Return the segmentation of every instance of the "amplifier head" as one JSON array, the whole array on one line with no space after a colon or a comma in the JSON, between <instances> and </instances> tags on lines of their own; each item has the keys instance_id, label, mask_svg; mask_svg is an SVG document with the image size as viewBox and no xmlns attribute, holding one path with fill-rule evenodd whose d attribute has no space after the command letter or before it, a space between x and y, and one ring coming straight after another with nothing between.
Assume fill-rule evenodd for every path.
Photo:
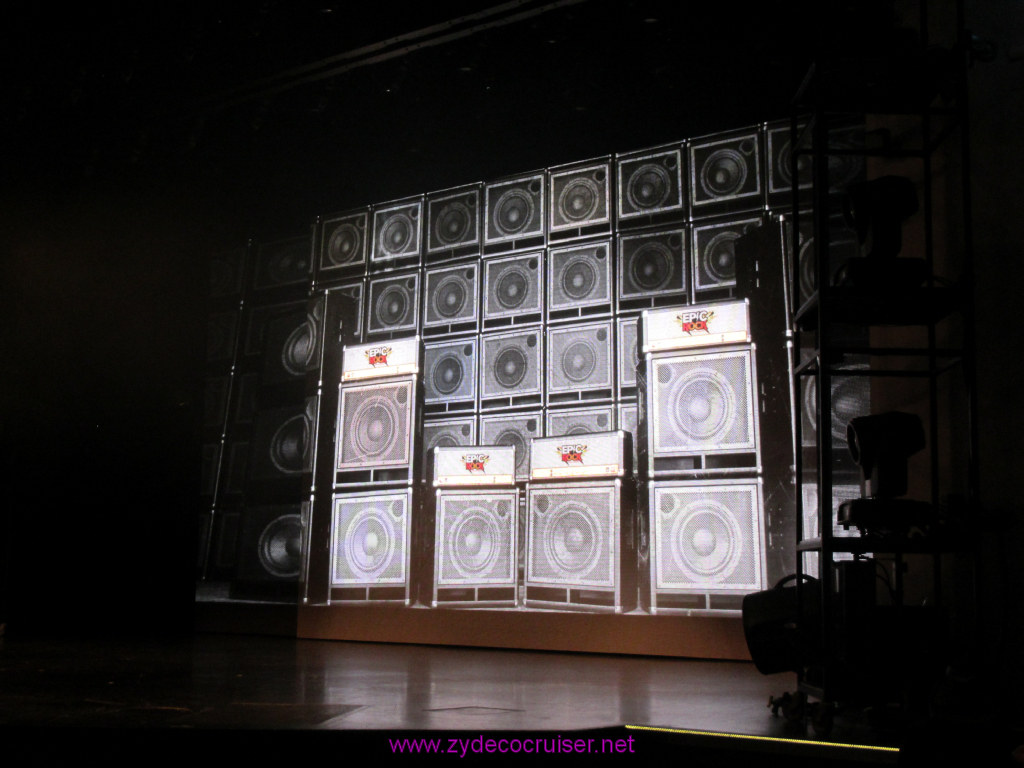
<instances>
[{"instance_id":1,"label":"amplifier head","mask_svg":"<svg viewBox=\"0 0 1024 768\"><path fill-rule=\"evenodd\" d=\"M419 337L414 336L408 338L343 347L342 381L346 382L374 378L415 375L419 370Z\"/></svg>"},{"instance_id":2,"label":"amplifier head","mask_svg":"<svg viewBox=\"0 0 1024 768\"><path fill-rule=\"evenodd\" d=\"M453 486L478 486L515 485L516 459L514 446L464 446L452 447L438 446L433 449L432 463L433 467L432 475L434 487Z\"/></svg>"},{"instance_id":3,"label":"amplifier head","mask_svg":"<svg viewBox=\"0 0 1024 768\"><path fill-rule=\"evenodd\" d=\"M621 477L631 473L632 444L630 435L622 430L618 431L567 436L540 438L532 440L530 452L530 479L534 481L541 480L606 477Z\"/></svg>"},{"instance_id":4,"label":"amplifier head","mask_svg":"<svg viewBox=\"0 0 1024 768\"><path fill-rule=\"evenodd\" d=\"M657 310L648 310L641 313L640 339L638 343L643 354L689 348L750 342L749 301L743 300L729 302L700 304Z\"/></svg>"}]
</instances>

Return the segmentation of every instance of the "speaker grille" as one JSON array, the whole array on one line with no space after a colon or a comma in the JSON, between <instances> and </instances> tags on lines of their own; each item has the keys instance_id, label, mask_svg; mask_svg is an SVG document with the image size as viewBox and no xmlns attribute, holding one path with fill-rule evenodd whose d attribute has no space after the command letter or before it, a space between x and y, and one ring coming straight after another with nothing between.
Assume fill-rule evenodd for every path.
<instances>
[{"instance_id":1,"label":"speaker grille","mask_svg":"<svg viewBox=\"0 0 1024 768\"><path fill-rule=\"evenodd\" d=\"M311 278L310 239L305 237L278 241L260 245L257 252L254 277L254 288L258 290L305 283Z\"/></svg>"},{"instance_id":2,"label":"speaker grille","mask_svg":"<svg viewBox=\"0 0 1024 768\"><path fill-rule=\"evenodd\" d=\"M423 426L424 468L430 465L425 459L432 451L434 447L472 446L476 444L476 417L467 417L433 422L424 422Z\"/></svg>"},{"instance_id":3,"label":"speaker grille","mask_svg":"<svg viewBox=\"0 0 1024 768\"><path fill-rule=\"evenodd\" d=\"M695 216L702 207L712 203L728 201L744 204L749 207L758 207L761 192L760 165L757 133L750 133L733 138L693 143L690 148L691 178L691 198Z\"/></svg>"},{"instance_id":4,"label":"speaker grille","mask_svg":"<svg viewBox=\"0 0 1024 768\"><path fill-rule=\"evenodd\" d=\"M791 131L788 122L785 126L769 128L766 133L768 154L770 161L768 184L769 194L777 194L790 193L792 182L791 164L792 160ZM809 188L812 180L811 176L812 162L810 155L801 153L797 157L797 170L800 189ZM801 124L799 130L804 129Z\"/></svg>"},{"instance_id":5,"label":"speaker grille","mask_svg":"<svg viewBox=\"0 0 1024 768\"><path fill-rule=\"evenodd\" d=\"M543 173L512 180L490 184L485 187L485 202L487 222L484 241L488 244L542 235L544 226L544 178Z\"/></svg>"},{"instance_id":6,"label":"speaker grille","mask_svg":"<svg viewBox=\"0 0 1024 768\"><path fill-rule=\"evenodd\" d=\"M477 342L475 338L459 340L437 344L424 345L424 402L429 404L440 402L474 400L476 395L476 368Z\"/></svg>"},{"instance_id":7,"label":"speaker grille","mask_svg":"<svg viewBox=\"0 0 1024 768\"><path fill-rule=\"evenodd\" d=\"M478 188L459 193L428 199L428 219L429 223L428 252L434 253L479 243L479 202L480 194Z\"/></svg>"},{"instance_id":8,"label":"speaker grille","mask_svg":"<svg viewBox=\"0 0 1024 768\"><path fill-rule=\"evenodd\" d=\"M256 415L251 446L252 456L250 465L252 480L274 480L297 475L310 469L311 451L311 440L316 421L316 398L310 397L302 404L260 411Z\"/></svg>"},{"instance_id":9,"label":"speaker grille","mask_svg":"<svg viewBox=\"0 0 1024 768\"><path fill-rule=\"evenodd\" d=\"M511 317L521 314L539 313L541 309L542 293L542 252L538 251L506 258L488 260L485 265L484 293L485 297L484 312L484 319Z\"/></svg>"},{"instance_id":10,"label":"speaker grille","mask_svg":"<svg viewBox=\"0 0 1024 768\"><path fill-rule=\"evenodd\" d=\"M407 380L362 386L342 386L337 435L339 444L338 469L385 467L409 464L412 420L413 382Z\"/></svg>"},{"instance_id":11,"label":"speaker grille","mask_svg":"<svg viewBox=\"0 0 1024 768\"><path fill-rule=\"evenodd\" d=\"M549 411L547 415L546 436L551 437L577 435L612 431L614 422L613 405L597 408L578 408L555 411Z\"/></svg>"},{"instance_id":12,"label":"speaker grille","mask_svg":"<svg viewBox=\"0 0 1024 768\"><path fill-rule=\"evenodd\" d=\"M851 419L869 414L871 410L871 392L870 379L865 376L844 376L839 372L835 372L830 380L831 406L830 432L833 447L839 449L844 457L847 446L847 425ZM803 377L801 384L803 421L802 426L802 444L806 446L817 445L817 389L816 376ZM866 361L861 363L846 366L848 370L861 371L867 370L869 366Z\"/></svg>"},{"instance_id":13,"label":"speaker grille","mask_svg":"<svg viewBox=\"0 0 1024 768\"><path fill-rule=\"evenodd\" d=\"M481 444L511 446L515 447L516 465L516 480L527 480L529 473L529 460L531 440L536 437L542 437L542 423L540 411L523 414L505 414L480 417Z\"/></svg>"},{"instance_id":14,"label":"speaker grille","mask_svg":"<svg viewBox=\"0 0 1024 768\"><path fill-rule=\"evenodd\" d=\"M602 223L609 221L608 189L609 163L603 163L550 173L551 201L550 231L554 232Z\"/></svg>"},{"instance_id":15,"label":"speaker grille","mask_svg":"<svg viewBox=\"0 0 1024 768\"><path fill-rule=\"evenodd\" d=\"M548 311L595 305L610 305L611 298L610 285L610 244L606 241L595 244L590 244L550 250L548 264Z\"/></svg>"},{"instance_id":16,"label":"speaker grille","mask_svg":"<svg viewBox=\"0 0 1024 768\"><path fill-rule=\"evenodd\" d=\"M452 496L444 493L438 496L436 549L437 567L437 586L443 586L515 583L516 579L516 554L515 537L518 500L516 493L489 493Z\"/></svg>"},{"instance_id":17,"label":"speaker grille","mask_svg":"<svg viewBox=\"0 0 1024 768\"><path fill-rule=\"evenodd\" d=\"M562 488L534 488L528 490L527 582L582 587L614 588L616 579L616 552L618 544L618 510L614 489Z\"/></svg>"},{"instance_id":18,"label":"speaker grille","mask_svg":"<svg viewBox=\"0 0 1024 768\"><path fill-rule=\"evenodd\" d=\"M693 234L694 287L698 291L736 286L736 264L735 241L744 234L760 224L759 219L747 219L712 226L694 227Z\"/></svg>"},{"instance_id":19,"label":"speaker grille","mask_svg":"<svg viewBox=\"0 0 1024 768\"><path fill-rule=\"evenodd\" d=\"M541 393L541 339L539 330L530 330L517 333L481 336L483 344L481 386L483 397L521 396Z\"/></svg>"},{"instance_id":20,"label":"speaker grille","mask_svg":"<svg viewBox=\"0 0 1024 768\"><path fill-rule=\"evenodd\" d=\"M677 148L654 153L621 157L617 161L618 183L618 216L623 219L667 211L682 210L683 202L681 174L682 162L681 151Z\"/></svg>"},{"instance_id":21,"label":"speaker grille","mask_svg":"<svg viewBox=\"0 0 1024 768\"><path fill-rule=\"evenodd\" d=\"M624 236L619 238L619 298L648 297L662 295L685 294L687 290L686 268L685 264L686 230L679 229L665 232L635 236Z\"/></svg>"},{"instance_id":22,"label":"speaker grille","mask_svg":"<svg viewBox=\"0 0 1024 768\"><path fill-rule=\"evenodd\" d=\"M362 265L366 263L367 246L368 212L362 212L330 218L324 221L321 228L320 270L325 270Z\"/></svg>"},{"instance_id":23,"label":"speaker grille","mask_svg":"<svg viewBox=\"0 0 1024 768\"><path fill-rule=\"evenodd\" d=\"M649 424L655 455L722 453L754 450L756 446L751 361L750 351L744 351L680 356L653 360L653 410Z\"/></svg>"},{"instance_id":24,"label":"speaker grille","mask_svg":"<svg viewBox=\"0 0 1024 768\"><path fill-rule=\"evenodd\" d=\"M637 345L638 320L636 316L619 318L617 323L618 337L618 381L620 390L636 386Z\"/></svg>"},{"instance_id":25,"label":"speaker grille","mask_svg":"<svg viewBox=\"0 0 1024 768\"><path fill-rule=\"evenodd\" d=\"M418 313L419 274L411 274L403 276L371 280L369 284L369 310L368 333L407 331L414 331L417 327Z\"/></svg>"},{"instance_id":26,"label":"speaker grille","mask_svg":"<svg viewBox=\"0 0 1024 768\"><path fill-rule=\"evenodd\" d=\"M409 498L406 492L335 497L333 524L332 586L374 586L404 584L408 578Z\"/></svg>"},{"instance_id":27,"label":"speaker grille","mask_svg":"<svg viewBox=\"0 0 1024 768\"><path fill-rule=\"evenodd\" d=\"M810 212L805 212L800 215L799 236L797 244L797 259L799 299L801 305L808 300L817 289L816 260L816 249L813 233L813 225ZM835 271L847 261L860 255L860 247L855 231L846 224L842 217L834 216L829 219L828 273L831 278Z\"/></svg>"},{"instance_id":28,"label":"speaker grille","mask_svg":"<svg viewBox=\"0 0 1024 768\"><path fill-rule=\"evenodd\" d=\"M652 489L651 509L654 543L654 588L661 590L744 592L760 589L762 584L761 541L762 518L759 488L756 484L738 482L733 484L701 483L682 485L657 484Z\"/></svg>"},{"instance_id":29,"label":"speaker grille","mask_svg":"<svg viewBox=\"0 0 1024 768\"><path fill-rule=\"evenodd\" d=\"M420 224L422 217L422 200L411 203L403 203L384 207L374 211L374 240L371 258L374 263L382 263L399 259L418 256L420 252Z\"/></svg>"},{"instance_id":30,"label":"speaker grille","mask_svg":"<svg viewBox=\"0 0 1024 768\"><path fill-rule=\"evenodd\" d=\"M431 326L470 322L475 322L477 318L478 272L476 263L456 267L426 271L425 313L424 326Z\"/></svg>"},{"instance_id":31,"label":"speaker grille","mask_svg":"<svg viewBox=\"0 0 1024 768\"><path fill-rule=\"evenodd\" d=\"M574 392L612 387L612 327L611 320L599 323L567 326L548 330L548 392Z\"/></svg>"},{"instance_id":32,"label":"speaker grille","mask_svg":"<svg viewBox=\"0 0 1024 768\"><path fill-rule=\"evenodd\" d=\"M249 345L257 344L260 338L264 345L262 350L264 362L262 383L270 384L302 377L318 363L319 349L317 344L322 316L322 307L316 306L313 313L307 313L305 305L299 304L277 310L271 309L264 315L253 314ZM255 327L262 323L263 328Z\"/></svg>"}]
</instances>

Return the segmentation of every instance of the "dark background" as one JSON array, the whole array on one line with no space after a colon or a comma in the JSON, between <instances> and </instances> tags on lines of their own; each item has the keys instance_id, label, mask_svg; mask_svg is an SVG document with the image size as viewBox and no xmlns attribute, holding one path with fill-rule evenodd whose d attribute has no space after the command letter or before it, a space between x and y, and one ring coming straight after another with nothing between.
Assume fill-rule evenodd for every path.
<instances>
[{"instance_id":1,"label":"dark background","mask_svg":"<svg viewBox=\"0 0 1024 768\"><path fill-rule=\"evenodd\" d=\"M68 10L17 1L8 15L0 175L0 230L3 238L0 315L0 428L3 434L0 617L12 631L68 634L189 632L194 584L207 261L212 250L307 232L315 215L789 116L789 102L817 46L858 45L870 35L876 3L686 3L655 0L510 3L491 28L430 47L402 51L389 59L327 75L326 59L493 7L498 2L320 3L266 1L251 3L92 3ZM968 3L968 25L995 44L996 60L971 67L972 162L979 291L983 513L978 521L983 567L984 636L1005 672L1021 673L1012 638L1020 636L1024 526L1015 473L1021 464L1022 417L1013 369L1021 369L1013 305L1024 259L1014 168L1024 167L1021 148L1023 4L1012 0Z\"/></svg>"}]
</instances>

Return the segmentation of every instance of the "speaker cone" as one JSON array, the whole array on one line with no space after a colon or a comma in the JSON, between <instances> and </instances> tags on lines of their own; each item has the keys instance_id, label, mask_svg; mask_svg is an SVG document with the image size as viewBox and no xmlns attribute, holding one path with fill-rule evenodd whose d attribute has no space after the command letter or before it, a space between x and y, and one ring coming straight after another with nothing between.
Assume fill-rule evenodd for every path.
<instances>
[{"instance_id":1,"label":"speaker cone","mask_svg":"<svg viewBox=\"0 0 1024 768\"><path fill-rule=\"evenodd\" d=\"M597 184L591 179L584 177L578 177L571 180L562 190L559 196L558 204L560 213L566 220L574 222L585 221L591 218L597 210L601 196L601 192Z\"/></svg>"},{"instance_id":2,"label":"speaker cone","mask_svg":"<svg viewBox=\"0 0 1024 768\"><path fill-rule=\"evenodd\" d=\"M302 375L312 367L315 348L315 336L316 332L313 321L308 319L289 334L282 350L281 361L283 367L291 374L297 376Z\"/></svg>"},{"instance_id":3,"label":"speaker cone","mask_svg":"<svg viewBox=\"0 0 1024 768\"><path fill-rule=\"evenodd\" d=\"M486 509L478 507L470 507L460 513L449 530L447 540L447 552L452 566L466 579L488 575L501 551L502 532L494 518L494 514Z\"/></svg>"},{"instance_id":4,"label":"speaker cone","mask_svg":"<svg viewBox=\"0 0 1024 768\"><path fill-rule=\"evenodd\" d=\"M735 280L736 275L735 252L735 242L740 236L739 232L728 230L717 233L708 243L703 254L703 265L709 277L716 282L725 283Z\"/></svg>"},{"instance_id":5,"label":"speaker cone","mask_svg":"<svg viewBox=\"0 0 1024 768\"><path fill-rule=\"evenodd\" d=\"M387 567L398 546L398 538L394 527L386 514L376 509L370 509L359 515L349 527L344 544L346 559L351 569L357 577L361 576L368 580L373 579Z\"/></svg>"},{"instance_id":6,"label":"speaker cone","mask_svg":"<svg viewBox=\"0 0 1024 768\"><path fill-rule=\"evenodd\" d=\"M461 315L465 307L467 298L466 282L464 278L456 275L449 275L440 282L433 291L432 300L433 306L437 314L445 318L455 318Z\"/></svg>"},{"instance_id":7,"label":"speaker cone","mask_svg":"<svg viewBox=\"0 0 1024 768\"><path fill-rule=\"evenodd\" d=\"M674 383L671 391L669 416L675 428L694 442L710 442L717 436L726 434L737 417L736 396L727 378L720 373L709 368L700 368L688 372Z\"/></svg>"},{"instance_id":8,"label":"speaker cone","mask_svg":"<svg viewBox=\"0 0 1024 768\"><path fill-rule=\"evenodd\" d=\"M397 285L389 285L379 296L376 303L376 315L381 325L388 326L400 324L406 317L409 307L409 300L407 291Z\"/></svg>"},{"instance_id":9,"label":"speaker cone","mask_svg":"<svg viewBox=\"0 0 1024 768\"><path fill-rule=\"evenodd\" d=\"M863 416L870 410L870 384L866 377L836 376L832 379L831 396L831 407L832 411L831 430L833 442L842 445L847 444L847 426L851 419ZM817 432L817 413L816 409L817 387L816 378L808 377L804 389L804 411L812 429Z\"/></svg>"},{"instance_id":10,"label":"speaker cone","mask_svg":"<svg viewBox=\"0 0 1024 768\"><path fill-rule=\"evenodd\" d=\"M472 227L473 215L468 205L460 201L450 201L443 206L439 212L435 221L434 232L436 240L443 245L456 245L465 241Z\"/></svg>"},{"instance_id":11,"label":"speaker cone","mask_svg":"<svg viewBox=\"0 0 1024 768\"><path fill-rule=\"evenodd\" d=\"M498 354L494 364L494 376L503 388L510 389L517 387L524 379L528 369L528 359L524 352L517 347L507 347Z\"/></svg>"},{"instance_id":12,"label":"speaker cone","mask_svg":"<svg viewBox=\"0 0 1024 768\"><path fill-rule=\"evenodd\" d=\"M357 452L364 457L374 457L389 453L399 437L399 420L396 416L391 400L385 396L373 395L360 403L350 422L350 434Z\"/></svg>"},{"instance_id":13,"label":"speaker cone","mask_svg":"<svg viewBox=\"0 0 1024 768\"><path fill-rule=\"evenodd\" d=\"M503 235L512 235L527 229L534 214L535 205L531 195L525 190L518 188L513 188L504 192L499 198L495 206L493 217L494 227Z\"/></svg>"},{"instance_id":14,"label":"speaker cone","mask_svg":"<svg viewBox=\"0 0 1024 768\"><path fill-rule=\"evenodd\" d=\"M302 413L289 419L279 426L274 433L270 445L270 458L275 467L282 473L293 474L302 472L305 467L310 432L307 417Z\"/></svg>"},{"instance_id":15,"label":"speaker cone","mask_svg":"<svg viewBox=\"0 0 1024 768\"><path fill-rule=\"evenodd\" d=\"M257 550L260 563L266 572L278 578L294 578L299 575L301 558L302 526L300 515L285 515L277 518L264 528L260 536Z\"/></svg>"},{"instance_id":16,"label":"speaker cone","mask_svg":"<svg viewBox=\"0 0 1024 768\"><path fill-rule=\"evenodd\" d=\"M704 499L690 503L674 518L668 543L673 561L679 570L692 580L698 582L717 582L728 578L735 570L742 556L742 533L736 520L736 515L723 505L711 499Z\"/></svg>"},{"instance_id":17,"label":"speaker cone","mask_svg":"<svg viewBox=\"0 0 1024 768\"><path fill-rule=\"evenodd\" d=\"M328 259L332 266L342 266L352 263L359 258L362 235L361 231L352 222L344 222L333 230L330 236L328 244Z\"/></svg>"},{"instance_id":18,"label":"speaker cone","mask_svg":"<svg viewBox=\"0 0 1024 768\"><path fill-rule=\"evenodd\" d=\"M658 208L669 198L672 190L672 182L668 171L660 165L649 163L638 167L630 176L627 185L627 199L633 207L639 210Z\"/></svg>"},{"instance_id":19,"label":"speaker cone","mask_svg":"<svg viewBox=\"0 0 1024 768\"><path fill-rule=\"evenodd\" d=\"M663 243L655 241L650 241L645 243L634 252L630 260L630 276L635 286L639 289L645 291L653 291L662 289L668 286L674 273L673 255L671 249Z\"/></svg>"},{"instance_id":20,"label":"speaker cone","mask_svg":"<svg viewBox=\"0 0 1024 768\"><path fill-rule=\"evenodd\" d=\"M381 229L379 240L380 246L383 253L394 255L400 255L406 251L413 239L415 227L413 220L406 213L394 213L388 216Z\"/></svg>"},{"instance_id":21,"label":"speaker cone","mask_svg":"<svg viewBox=\"0 0 1024 768\"><path fill-rule=\"evenodd\" d=\"M528 296L530 281L528 277L520 268L509 268L503 272L497 282L495 290L495 297L501 306L506 309L514 309L522 305Z\"/></svg>"},{"instance_id":22,"label":"speaker cone","mask_svg":"<svg viewBox=\"0 0 1024 768\"><path fill-rule=\"evenodd\" d=\"M591 377L596 368L598 355L591 344L585 340L579 340L569 344L563 352L561 359L561 367L565 376L572 381L578 383L584 382Z\"/></svg>"},{"instance_id":23,"label":"speaker cone","mask_svg":"<svg viewBox=\"0 0 1024 768\"><path fill-rule=\"evenodd\" d=\"M563 268L561 279L562 290L567 297L579 300L588 298L599 280L594 266L587 258L577 257L569 261Z\"/></svg>"},{"instance_id":24,"label":"speaker cone","mask_svg":"<svg viewBox=\"0 0 1024 768\"><path fill-rule=\"evenodd\" d=\"M561 576L585 575L591 572L597 564L600 553L600 526L591 508L575 501L565 501L549 515L544 531L543 548L547 561L555 567Z\"/></svg>"},{"instance_id":25,"label":"speaker cone","mask_svg":"<svg viewBox=\"0 0 1024 768\"><path fill-rule=\"evenodd\" d=\"M706 194L712 197L722 197L735 194L741 190L747 177L748 169L746 159L739 151L729 148L722 148L713 152L705 161L701 169L701 185Z\"/></svg>"},{"instance_id":26,"label":"speaker cone","mask_svg":"<svg viewBox=\"0 0 1024 768\"><path fill-rule=\"evenodd\" d=\"M431 385L436 393L442 395L451 395L457 392L463 381L464 376L463 365L456 352L449 352L439 357L433 364L430 374Z\"/></svg>"}]
</instances>

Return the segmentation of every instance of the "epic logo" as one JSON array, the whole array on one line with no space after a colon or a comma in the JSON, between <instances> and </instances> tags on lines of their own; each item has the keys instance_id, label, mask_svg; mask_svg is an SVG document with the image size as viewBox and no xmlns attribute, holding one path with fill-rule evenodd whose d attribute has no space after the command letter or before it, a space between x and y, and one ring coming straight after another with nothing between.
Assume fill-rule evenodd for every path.
<instances>
[{"instance_id":1,"label":"epic logo","mask_svg":"<svg viewBox=\"0 0 1024 768\"><path fill-rule=\"evenodd\" d=\"M382 346L373 348L363 351L367 357L369 365L375 367L378 365L388 365L388 356L392 353L392 348L388 346Z\"/></svg>"},{"instance_id":2,"label":"epic logo","mask_svg":"<svg viewBox=\"0 0 1024 768\"><path fill-rule=\"evenodd\" d=\"M559 446L555 449L560 453L562 462L567 464L575 462L583 464L583 454L588 450L588 446L584 444L571 444Z\"/></svg>"},{"instance_id":3,"label":"epic logo","mask_svg":"<svg viewBox=\"0 0 1024 768\"><path fill-rule=\"evenodd\" d=\"M479 471L484 473L486 464L489 460L489 455L481 454L468 454L461 457L465 465L465 469L469 472Z\"/></svg>"},{"instance_id":4,"label":"epic logo","mask_svg":"<svg viewBox=\"0 0 1024 768\"><path fill-rule=\"evenodd\" d=\"M704 332L709 332L708 324L714 317L716 313L712 310L694 310L680 313L675 317L680 326L683 333Z\"/></svg>"}]
</instances>

